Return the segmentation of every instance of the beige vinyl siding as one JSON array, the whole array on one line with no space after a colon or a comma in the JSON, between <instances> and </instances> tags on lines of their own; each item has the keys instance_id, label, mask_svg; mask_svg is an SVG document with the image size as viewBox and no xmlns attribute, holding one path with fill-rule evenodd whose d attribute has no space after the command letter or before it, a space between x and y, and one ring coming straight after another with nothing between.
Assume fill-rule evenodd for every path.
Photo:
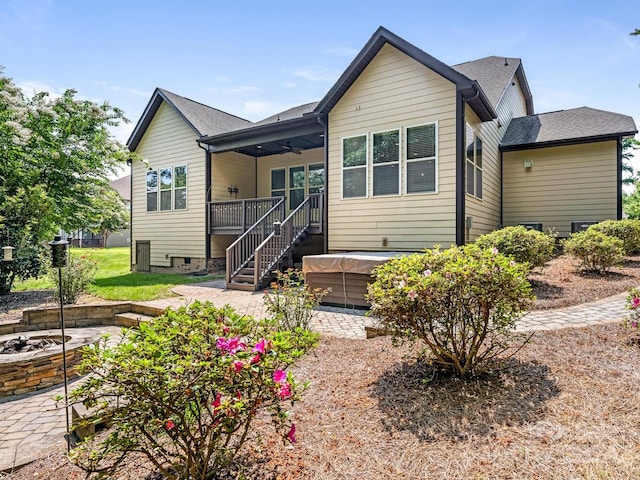
<instances>
[{"instance_id":1,"label":"beige vinyl siding","mask_svg":"<svg viewBox=\"0 0 640 480\"><path fill-rule=\"evenodd\" d=\"M465 215L473 218L473 226L467 233L467 241L474 241L478 236L492 231L499 227L501 202L500 195L500 179L501 175L500 156L498 146L512 119L526 115L526 103L519 82L514 78L505 91L496 108L498 118L488 122L480 122L478 118L468 106L465 107L466 120L476 131L483 143L483 196L481 200L466 194Z\"/></svg>"},{"instance_id":2,"label":"beige vinyl siding","mask_svg":"<svg viewBox=\"0 0 640 480\"><path fill-rule=\"evenodd\" d=\"M211 155L211 201L224 201L256 198L256 158L248 156L235 152L227 152ZM238 236L230 235L211 235L210 240L210 256L214 259L225 259L227 247L236 240ZM238 186L238 194L230 194L228 190L229 186Z\"/></svg>"},{"instance_id":3,"label":"beige vinyl siding","mask_svg":"<svg viewBox=\"0 0 640 480\"><path fill-rule=\"evenodd\" d=\"M385 45L335 106L329 114L328 223L330 251L376 250L415 251L437 244L448 246L455 243L455 125L456 93L454 84L389 45ZM436 173L438 189L436 193L342 199L342 138L366 134L369 138L368 148L371 153L371 133L400 129L401 179L406 167L405 137L407 128L437 121L438 144ZM368 165L368 192L372 191L371 169ZM403 180L401 190L405 189Z\"/></svg>"},{"instance_id":4,"label":"beige vinyl siding","mask_svg":"<svg viewBox=\"0 0 640 480\"><path fill-rule=\"evenodd\" d=\"M324 164L324 156L322 147L317 149L305 150L299 154L287 153L280 155L274 155L258 158L257 169L258 174L257 197L271 197L271 170L274 169L313 164ZM287 172L286 177L286 184L288 188L289 176Z\"/></svg>"},{"instance_id":5,"label":"beige vinyl siding","mask_svg":"<svg viewBox=\"0 0 640 480\"><path fill-rule=\"evenodd\" d=\"M541 222L544 229L555 228L561 237L566 237L571 233L571 221L598 221L617 218L617 146L615 140L588 144L553 147L503 153L504 183L504 225L514 225L526 222ZM524 160L530 160L534 163L531 169L524 169Z\"/></svg>"},{"instance_id":6,"label":"beige vinyl siding","mask_svg":"<svg viewBox=\"0 0 640 480\"><path fill-rule=\"evenodd\" d=\"M201 259L205 257L204 158L204 151L197 146L195 133L173 109L163 101L135 151L150 165L136 160L132 166L132 241L150 241L150 266L171 267L171 257L190 257ZM148 168L155 169L187 165L187 210L146 212L146 174ZM135 254L132 260L135 264Z\"/></svg>"}]
</instances>

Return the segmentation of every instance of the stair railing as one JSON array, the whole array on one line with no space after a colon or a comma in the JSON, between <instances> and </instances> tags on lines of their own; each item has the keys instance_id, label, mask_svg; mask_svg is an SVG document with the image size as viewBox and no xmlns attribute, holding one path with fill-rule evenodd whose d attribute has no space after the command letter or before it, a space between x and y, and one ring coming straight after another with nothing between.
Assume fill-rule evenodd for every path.
<instances>
[{"instance_id":1,"label":"stair railing","mask_svg":"<svg viewBox=\"0 0 640 480\"><path fill-rule=\"evenodd\" d=\"M273 232L255 249L254 262L254 284L257 289L261 287L265 279L270 277L273 269L284 256L290 254L294 244L309 228L312 221L316 221L316 213L322 203L322 198L323 194L310 194L304 201L283 220L280 226L280 235Z\"/></svg>"},{"instance_id":2,"label":"stair railing","mask_svg":"<svg viewBox=\"0 0 640 480\"><path fill-rule=\"evenodd\" d=\"M259 245L263 243L268 236L273 233L273 225L275 221L283 221L285 210L285 199L283 197L235 241L226 249L226 280L229 284L234 277L243 268L249 263Z\"/></svg>"}]
</instances>

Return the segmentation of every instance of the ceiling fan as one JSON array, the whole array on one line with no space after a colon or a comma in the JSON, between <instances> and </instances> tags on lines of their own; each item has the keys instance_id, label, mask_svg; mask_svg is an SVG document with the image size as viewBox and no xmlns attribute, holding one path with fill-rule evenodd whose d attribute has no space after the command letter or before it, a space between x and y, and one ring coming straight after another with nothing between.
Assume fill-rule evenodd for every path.
<instances>
[{"instance_id":1,"label":"ceiling fan","mask_svg":"<svg viewBox=\"0 0 640 480\"><path fill-rule=\"evenodd\" d=\"M284 150L280 152L280 154L291 153L297 154L301 154L303 149L299 147L292 147L290 143L291 142L286 142L286 145L280 145L283 149Z\"/></svg>"}]
</instances>

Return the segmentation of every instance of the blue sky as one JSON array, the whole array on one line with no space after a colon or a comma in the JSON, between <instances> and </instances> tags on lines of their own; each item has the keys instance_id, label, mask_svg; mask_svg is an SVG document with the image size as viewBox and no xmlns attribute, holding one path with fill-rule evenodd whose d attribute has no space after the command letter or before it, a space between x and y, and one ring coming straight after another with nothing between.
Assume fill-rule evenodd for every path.
<instances>
[{"instance_id":1,"label":"blue sky","mask_svg":"<svg viewBox=\"0 0 640 480\"><path fill-rule=\"evenodd\" d=\"M7 75L27 93L43 90L59 93L70 87L78 90L78 96L122 108L132 123L113 131L119 140L126 141L156 86L251 120L258 120L286 108L321 99L380 24L447 64L454 64L493 55L521 58L533 94L535 111L542 112L577 107L584 105L631 115L640 126L640 38L628 34L640 25L640 8L635 0L583 1L544 0L518 1L373 1L326 0L322 2L284 1L180 1L0 0L0 62Z\"/></svg>"}]
</instances>

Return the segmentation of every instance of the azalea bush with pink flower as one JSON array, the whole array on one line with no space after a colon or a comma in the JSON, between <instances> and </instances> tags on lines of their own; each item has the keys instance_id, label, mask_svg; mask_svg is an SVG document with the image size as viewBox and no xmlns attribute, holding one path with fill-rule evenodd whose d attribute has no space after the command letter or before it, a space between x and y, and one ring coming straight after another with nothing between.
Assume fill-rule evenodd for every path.
<instances>
[{"instance_id":1,"label":"azalea bush with pink flower","mask_svg":"<svg viewBox=\"0 0 640 480\"><path fill-rule=\"evenodd\" d=\"M626 299L626 308L630 310L629 315L624 319L623 324L625 327L636 330L640 328L640 289L636 287L629 289L629 294Z\"/></svg>"},{"instance_id":2,"label":"azalea bush with pink flower","mask_svg":"<svg viewBox=\"0 0 640 480\"><path fill-rule=\"evenodd\" d=\"M91 376L72 393L72 402L82 402L92 412L84 422L106 421L113 426L106 434L83 443L72 453L76 463L87 471L110 475L117 471L122 462L131 454L144 454L166 479L214 479L229 466L249 437L251 424L261 411L270 413L276 433L286 442L296 442L296 428L285 408L298 400L305 387L286 369L316 343L318 336L306 331L278 331L273 320L259 320L239 314L230 307L217 308L211 304L195 302L190 306L168 311L160 317L127 331L123 339L117 346L108 349L103 342L86 350L81 370Z\"/></svg>"},{"instance_id":3,"label":"azalea bush with pink flower","mask_svg":"<svg viewBox=\"0 0 640 480\"><path fill-rule=\"evenodd\" d=\"M482 249L474 244L443 250L437 248L419 253L394 258L374 269L374 282L369 285L367 298L371 305L370 315L377 318L382 328L391 332L397 342L406 339L423 343L430 359L433 363L462 377L479 373L500 358L506 358L514 353L528 338L515 332L516 323L534 298L527 280L528 266L501 254L496 247Z\"/></svg>"},{"instance_id":4,"label":"azalea bush with pink flower","mask_svg":"<svg viewBox=\"0 0 640 480\"><path fill-rule=\"evenodd\" d=\"M531 229L527 229L523 226L509 226L478 237L475 243L481 248L497 248L502 254L511 257L515 262L528 264L532 268L541 266L552 258L555 251L555 238L546 233Z\"/></svg>"}]
</instances>

